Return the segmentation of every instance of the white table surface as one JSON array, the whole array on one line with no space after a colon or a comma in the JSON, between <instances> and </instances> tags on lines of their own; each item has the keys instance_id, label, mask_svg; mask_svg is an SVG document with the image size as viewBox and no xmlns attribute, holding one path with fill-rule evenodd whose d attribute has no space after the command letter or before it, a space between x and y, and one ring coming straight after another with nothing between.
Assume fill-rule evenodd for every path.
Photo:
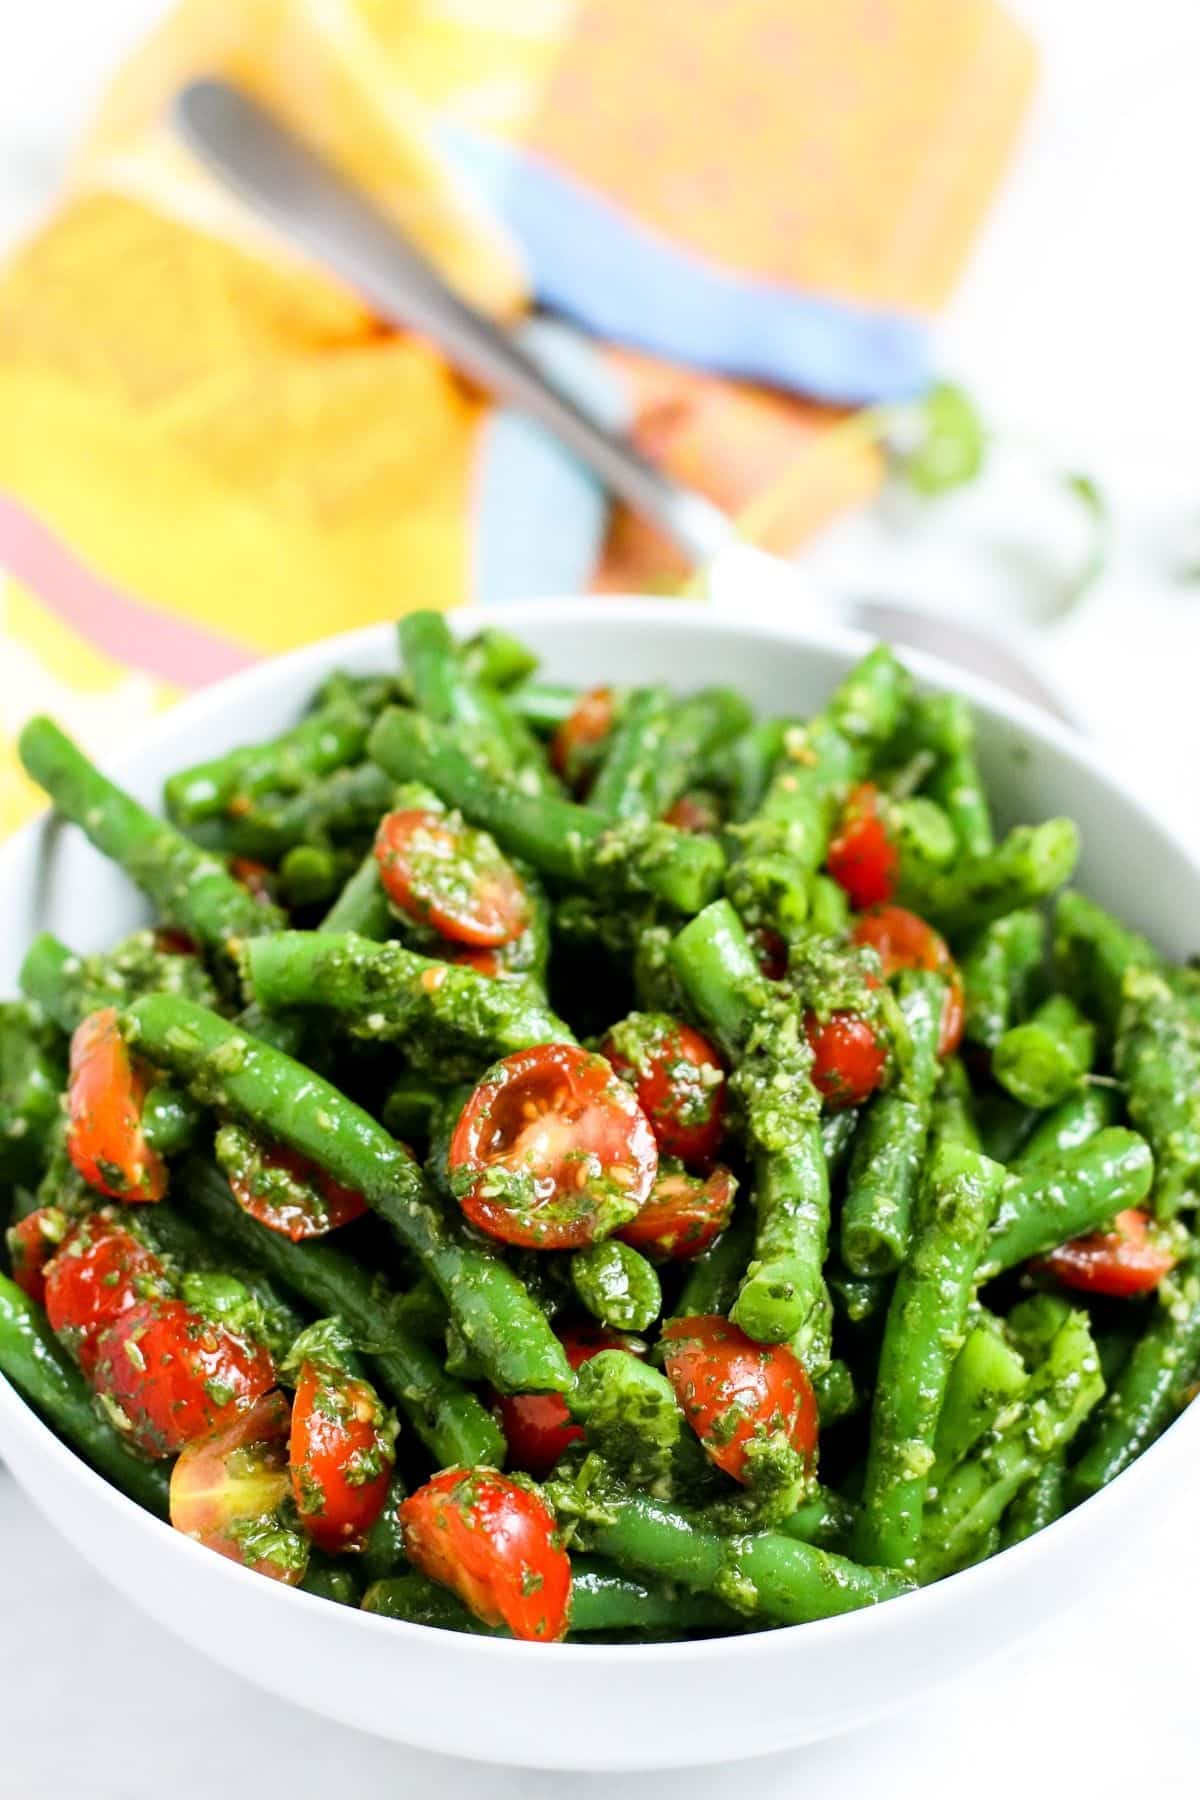
<instances>
[{"instance_id":1,"label":"white table surface","mask_svg":"<svg viewBox=\"0 0 1200 1800\"><path fill-rule=\"evenodd\" d=\"M1019 0L1044 49L1043 88L1016 166L941 334L945 365L969 386L1004 433L1039 443L1061 466L1089 468L1115 501L1115 544L1105 581L1066 623L1046 625L1045 534L1069 558L1074 521L1052 507L1022 461L903 535L870 521L838 528L813 553L814 570L847 590L900 593L1004 621L1059 684L1079 720L1159 795L1183 832L1196 835L1195 774L1200 743L1200 586L1182 587L1170 575L1189 545L1200 563L1200 359L1194 354L1200 274L1192 227L1200 122L1195 100L1200 18L1188 0ZM484 1769L391 1747L303 1714L248 1688L188 1651L108 1589L38 1518L6 1474L0 1473L0 1800L206 1800L227 1789L307 1800L336 1791L362 1797L439 1793L442 1800L621 1794L623 1800L721 1800L753 1790L765 1800L888 1794L890 1800L1086 1792L1092 1800L1133 1793L1195 1795L1200 1747L1195 1619L1200 1616L1200 1567L1185 1495L1170 1522L1155 1522L1131 1571L1111 1583L1102 1568L1076 1610L1001 1662L977 1670L987 1644L963 1642L963 1679L903 1718L798 1754L701 1774L584 1778ZM0 71L0 244L26 228L46 200L73 128L114 57L160 10L159 0L42 0L9 23Z\"/></svg>"}]
</instances>

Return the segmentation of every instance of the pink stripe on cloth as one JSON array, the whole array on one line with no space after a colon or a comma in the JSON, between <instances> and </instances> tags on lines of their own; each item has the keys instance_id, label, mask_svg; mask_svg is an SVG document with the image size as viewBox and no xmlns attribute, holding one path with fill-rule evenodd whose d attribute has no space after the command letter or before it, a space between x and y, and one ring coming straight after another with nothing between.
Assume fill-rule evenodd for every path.
<instances>
[{"instance_id":1,"label":"pink stripe on cloth","mask_svg":"<svg viewBox=\"0 0 1200 1800\"><path fill-rule=\"evenodd\" d=\"M199 687L231 675L258 660L256 653L203 627L158 610L107 584L55 536L43 523L10 496L0 493L0 566L34 591L58 618L115 661L181 687Z\"/></svg>"}]
</instances>

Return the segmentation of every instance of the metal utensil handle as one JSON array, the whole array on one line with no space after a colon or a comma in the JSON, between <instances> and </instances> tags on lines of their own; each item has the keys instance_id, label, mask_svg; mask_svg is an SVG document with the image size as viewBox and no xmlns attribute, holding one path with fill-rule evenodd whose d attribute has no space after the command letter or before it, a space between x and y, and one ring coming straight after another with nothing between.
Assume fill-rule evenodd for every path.
<instances>
[{"instance_id":1,"label":"metal utensil handle","mask_svg":"<svg viewBox=\"0 0 1200 1800\"><path fill-rule=\"evenodd\" d=\"M607 428L530 359L510 332L473 308L446 284L421 251L357 189L265 109L235 87L218 79L203 79L186 86L175 102L174 119L188 146L236 193L347 281L390 322L420 330L444 349L452 363L486 389L513 401L544 424L583 460L608 488L662 528L696 563L706 563L737 534L731 521L705 497L678 484L644 459L626 437Z\"/></svg>"}]
</instances>

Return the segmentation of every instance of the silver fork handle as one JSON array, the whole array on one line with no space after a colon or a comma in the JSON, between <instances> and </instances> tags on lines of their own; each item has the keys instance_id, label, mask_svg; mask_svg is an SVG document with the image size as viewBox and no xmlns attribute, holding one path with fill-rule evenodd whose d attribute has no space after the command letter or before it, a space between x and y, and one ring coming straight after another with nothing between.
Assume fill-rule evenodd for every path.
<instances>
[{"instance_id":1,"label":"silver fork handle","mask_svg":"<svg viewBox=\"0 0 1200 1800\"><path fill-rule=\"evenodd\" d=\"M548 427L620 498L659 526L696 564L705 564L737 536L732 521L705 497L679 484L646 460L625 436L606 427L527 355L513 335L471 306L444 282L419 248L363 194L263 107L232 85L217 79L202 79L187 86L175 100L174 119L187 144L221 181L365 297L380 316L399 326L418 329L443 348L451 362L489 391L512 401Z\"/></svg>"}]
</instances>

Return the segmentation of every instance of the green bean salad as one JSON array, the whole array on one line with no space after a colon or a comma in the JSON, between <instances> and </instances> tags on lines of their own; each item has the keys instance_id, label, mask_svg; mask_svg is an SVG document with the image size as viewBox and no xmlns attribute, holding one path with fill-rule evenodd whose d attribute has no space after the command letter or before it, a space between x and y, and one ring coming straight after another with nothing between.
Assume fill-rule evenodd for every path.
<instances>
[{"instance_id":1,"label":"green bean salad","mask_svg":"<svg viewBox=\"0 0 1200 1800\"><path fill-rule=\"evenodd\" d=\"M522 1639L635 1642L722 1635L813 1620L891 1599L1015 1545L1115 1479L1189 1401L1200 1370L1200 1274L1191 1219L1200 1194L1200 980L1072 887L1078 833L1061 817L996 834L964 700L920 693L888 647L873 648L809 719L757 719L736 689L567 688L540 680L535 656L497 628L459 645L438 614L403 618L398 668L375 675L331 673L292 729L171 776L161 819L109 781L48 718L25 727L20 755L54 806L142 890L156 922L97 955L40 935L0 1016L0 1191L7 1209L7 1274L0 1272L0 1370L56 1433L120 1490L194 1540L268 1578L394 1619Z\"/></svg>"}]
</instances>

